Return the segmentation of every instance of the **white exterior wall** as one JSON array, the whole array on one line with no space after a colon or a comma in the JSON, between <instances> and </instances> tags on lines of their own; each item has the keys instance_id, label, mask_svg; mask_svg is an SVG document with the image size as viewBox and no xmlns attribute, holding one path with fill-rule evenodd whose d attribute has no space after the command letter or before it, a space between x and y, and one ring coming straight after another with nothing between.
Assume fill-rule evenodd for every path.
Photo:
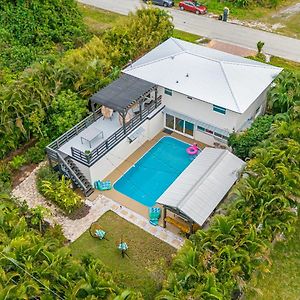
<instances>
[{"instance_id":1,"label":"white exterior wall","mask_svg":"<svg viewBox=\"0 0 300 300\"><path fill-rule=\"evenodd\" d=\"M213 105L197 99L188 99L186 95L181 94L177 92L173 91L171 96L164 94L164 90L162 87L159 91L162 93L163 103L168 108L177 112L195 119L225 130L232 132L235 127L237 122L239 118L239 114L231 111L226 109L226 115L213 111Z\"/></svg>"},{"instance_id":2,"label":"white exterior wall","mask_svg":"<svg viewBox=\"0 0 300 300\"><path fill-rule=\"evenodd\" d=\"M253 120L259 115L263 114L265 112L267 100L266 101L268 88L263 92L260 95L248 108L238 119L236 125L236 131L239 131L245 129L245 124L246 124L250 125ZM260 109L257 115L256 116L256 111L259 107Z\"/></svg>"},{"instance_id":3,"label":"white exterior wall","mask_svg":"<svg viewBox=\"0 0 300 300\"><path fill-rule=\"evenodd\" d=\"M137 139L130 143L127 137L125 138L111 150L103 157L89 168L75 162L83 172L85 176L87 171L90 174L87 177L90 182L93 183L97 180L103 180L107 176L148 140L150 140L156 135L163 129L163 113L161 112L154 117L150 120L146 120L139 128L143 128L144 130Z\"/></svg>"}]
</instances>

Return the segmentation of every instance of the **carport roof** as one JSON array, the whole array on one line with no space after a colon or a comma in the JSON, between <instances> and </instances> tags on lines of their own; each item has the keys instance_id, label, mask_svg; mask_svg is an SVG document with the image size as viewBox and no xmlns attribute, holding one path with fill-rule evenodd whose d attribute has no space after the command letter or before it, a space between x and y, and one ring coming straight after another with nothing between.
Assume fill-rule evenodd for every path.
<instances>
[{"instance_id":1,"label":"carport roof","mask_svg":"<svg viewBox=\"0 0 300 300\"><path fill-rule=\"evenodd\" d=\"M155 88L156 85L147 81L133 76L128 74L122 74L120 77L96 93L90 98L93 103L97 103L103 105L119 112L122 112L128 108L132 104L137 101L148 93Z\"/></svg>"}]
</instances>

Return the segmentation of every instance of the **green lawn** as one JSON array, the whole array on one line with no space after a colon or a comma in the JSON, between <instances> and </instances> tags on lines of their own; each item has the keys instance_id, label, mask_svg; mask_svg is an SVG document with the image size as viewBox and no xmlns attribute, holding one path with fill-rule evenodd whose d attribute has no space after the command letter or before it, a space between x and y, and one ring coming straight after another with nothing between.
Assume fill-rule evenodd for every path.
<instances>
[{"instance_id":1,"label":"green lawn","mask_svg":"<svg viewBox=\"0 0 300 300\"><path fill-rule=\"evenodd\" d=\"M158 239L136 226L128 222L114 213L109 211L100 218L98 222L107 233L107 240L99 240L91 237L88 231L84 233L81 237L71 244L71 248L74 256L79 256L83 254L89 253L103 261L111 270L117 283L121 286L130 288L141 291L145 299L153 299L153 295L160 290L162 281L164 278L164 272L169 264L172 256L176 251L174 248ZM117 246L120 241L122 234L129 247L128 252L129 257L122 258Z\"/></svg>"},{"instance_id":2,"label":"green lawn","mask_svg":"<svg viewBox=\"0 0 300 300\"><path fill-rule=\"evenodd\" d=\"M104 30L110 28L127 17L119 14L100 9L91 6L80 4L78 4L80 12L81 12L84 18L84 22L88 27L91 32L97 35L101 34Z\"/></svg>"},{"instance_id":3,"label":"green lawn","mask_svg":"<svg viewBox=\"0 0 300 300\"><path fill-rule=\"evenodd\" d=\"M296 231L287 243L277 243L271 253L271 258L273 262L270 272L263 276L263 278L259 277L252 280L249 291L245 298L247 300L296 300L300 299L300 218L297 224Z\"/></svg>"}]
</instances>

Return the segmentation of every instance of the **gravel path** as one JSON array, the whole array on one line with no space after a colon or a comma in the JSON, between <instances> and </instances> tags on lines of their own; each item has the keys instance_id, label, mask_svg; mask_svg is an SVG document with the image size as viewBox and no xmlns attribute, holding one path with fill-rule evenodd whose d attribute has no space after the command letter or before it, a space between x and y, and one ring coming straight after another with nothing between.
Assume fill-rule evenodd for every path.
<instances>
[{"instance_id":1,"label":"gravel path","mask_svg":"<svg viewBox=\"0 0 300 300\"><path fill-rule=\"evenodd\" d=\"M19 185L12 191L13 195L22 201L25 200L30 208L33 208L40 205L49 209L50 213L50 216L46 218L52 225L56 223L61 225L65 236L68 239L72 242L75 240L89 228L91 224L99 219L107 211L111 210L123 218L162 240L169 244L175 248L178 249L185 243L183 238L161 227L157 226L155 227L149 224L147 219L112 200L102 195L98 196L94 201L85 200L86 204L91 207L89 213L84 217L80 219L72 220L65 216L54 204L49 204L41 194L37 191L36 184L36 174L39 168L46 164L43 162Z\"/></svg>"}]
</instances>

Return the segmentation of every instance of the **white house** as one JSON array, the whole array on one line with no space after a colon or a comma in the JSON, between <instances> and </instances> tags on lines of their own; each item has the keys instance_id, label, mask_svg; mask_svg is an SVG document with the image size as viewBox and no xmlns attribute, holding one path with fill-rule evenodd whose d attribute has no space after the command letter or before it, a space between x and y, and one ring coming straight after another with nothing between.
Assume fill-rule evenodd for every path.
<instances>
[{"instance_id":1,"label":"white house","mask_svg":"<svg viewBox=\"0 0 300 300\"><path fill-rule=\"evenodd\" d=\"M243 130L260 114L264 112L266 104L266 94L271 84L282 69L258 62L176 39L171 38L166 41L127 67L119 78L91 97L94 110L92 114L49 145L47 151L50 163L56 166L87 194L91 193L93 182L103 179L114 170L146 141L151 139L161 131L166 128L212 146L216 143L226 143L230 132Z\"/></svg>"},{"instance_id":2,"label":"white house","mask_svg":"<svg viewBox=\"0 0 300 300\"><path fill-rule=\"evenodd\" d=\"M266 94L270 85L282 69L273 66L190 43L175 38L171 38L166 41L126 68L123 72L136 77L156 84L166 107L165 122L165 127L192 137L212 146L217 141L224 142L232 131L240 131L248 127L255 118L264 112L266 105Z\"/></svg>"}]
</instances>

